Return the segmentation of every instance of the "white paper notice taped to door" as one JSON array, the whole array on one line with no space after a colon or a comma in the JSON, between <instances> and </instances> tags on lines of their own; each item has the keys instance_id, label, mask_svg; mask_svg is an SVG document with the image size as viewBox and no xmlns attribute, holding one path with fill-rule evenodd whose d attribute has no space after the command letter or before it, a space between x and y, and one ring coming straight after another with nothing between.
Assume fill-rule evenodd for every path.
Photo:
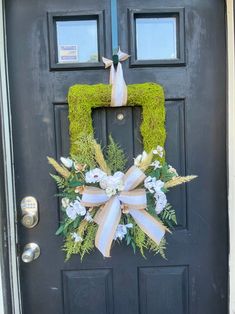
<instances>
[{"instance_id":1,"label":"white paper notice taped to door","mask_svg":"<svg viewBox=\"0 0 235 314\"><path fill-rule=\"evenodd\" d=\"M78 46L76 45L60 45L58 51L58 59L59 63L63 63L78 62Z\"/></svg>"}]
</instances>

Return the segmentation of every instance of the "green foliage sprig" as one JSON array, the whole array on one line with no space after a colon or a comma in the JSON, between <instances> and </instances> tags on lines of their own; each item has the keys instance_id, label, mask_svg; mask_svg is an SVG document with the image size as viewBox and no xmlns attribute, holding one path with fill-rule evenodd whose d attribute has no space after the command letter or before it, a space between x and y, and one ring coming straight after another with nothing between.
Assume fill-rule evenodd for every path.
<instances>
[{"instance_id":1,"label":"green foliage sprig","mask_svg":"<svg viewBox=\"0 0 235 314\"><path fill-rule=\"evenodd\" d=\"M117 171L124 171L127 160L125 156L124 152L117 143L115 143L111 135L109 135L109 143L107 147L107 151L106 155L107 163L109 167L112 171L114 173Z\"/></svg>"}]
</instances>

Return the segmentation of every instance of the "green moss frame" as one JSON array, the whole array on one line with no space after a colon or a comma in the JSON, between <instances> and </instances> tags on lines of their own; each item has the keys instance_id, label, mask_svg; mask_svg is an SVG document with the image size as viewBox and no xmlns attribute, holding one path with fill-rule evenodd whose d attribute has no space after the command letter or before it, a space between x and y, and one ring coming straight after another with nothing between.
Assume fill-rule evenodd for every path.
<instances>
[{"instance_id":1,"label":"green moss frame","mask_svg":"<svg viewBox=\"0 0 235 314\"><path fill-rule=\"evenodd\" d=\"M143 117L140 129L143 139L143 143L144 149L148 152L153 149L158 145L164 147L166 135L165 124L165 107L164 92L163 87L155 83L144 83L142 84L138 84L128 85L128 100L127 105L132 106L142 106L142 113ZM71 154L76 154L76 142L80 135L85 134L93 134L92 117L92 109L100 107L110 107L111 97L111 86L103 84L91 85L82 85L78 84L70 87L68 95L70 129L70 143L71 145L70 150Z\"/></svg>"}]
</instances>

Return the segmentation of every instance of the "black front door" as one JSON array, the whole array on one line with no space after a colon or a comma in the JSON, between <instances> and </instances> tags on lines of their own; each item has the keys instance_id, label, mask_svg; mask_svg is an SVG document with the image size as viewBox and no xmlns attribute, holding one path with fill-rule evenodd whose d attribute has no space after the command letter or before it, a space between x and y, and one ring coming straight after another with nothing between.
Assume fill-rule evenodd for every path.
<instances>
[{"instance_id":1,"label":"black front door","mask_svg":"<svg viewBox=\"0 0 235 314\"><path fill-rule=\"evenodd\" d=\"M127 84L150 82L157 82L165 88L167 116L167 159L182 174L196 174L200 177L190 185L176 189L171 195L171 200L176 210L179 224L173 235L167 235L167 260L149 253L145 259L124 245L116 245L112 250L112 258L105 260L97 250L91 254L81 263L79 257L74 257L68 262L64 263L64 254L61 250L62 240L54 235L59 223L59 202L53 195L58 191L48 174L50 170L45 156L68 156L69 146L66 94L70 86L77 83L86 84L107 83L109 74L102 65L101 56L111 58L111 0L49 0L45 1L7 0L6 12L9 72L13 127L16 188L18 208L19 241L21 253L25 244L35 241L41 248L41 256L31 264L20 263L23 310L24 314L163 314L227 314L227 257L228 251L227 230L226 177L226 135L225 120L226 116L225 17L224 2L220 0L197 0L191 1L177 0L119 0L117 8L120 48L131 55L130 61L123 64ZM33 195L39 202L39 223L32 230L20 225L21 216L20 202L27 195ZM132 132L127 118L126 127Z\"/></svg>"}]
</instances>

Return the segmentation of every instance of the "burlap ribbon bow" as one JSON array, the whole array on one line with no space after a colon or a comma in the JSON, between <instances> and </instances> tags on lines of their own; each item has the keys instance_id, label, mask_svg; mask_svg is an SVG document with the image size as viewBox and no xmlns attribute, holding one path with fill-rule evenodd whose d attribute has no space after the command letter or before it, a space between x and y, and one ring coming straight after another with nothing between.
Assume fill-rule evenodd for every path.
<instances>
[{"instance_id":1,"label":"burlap ribbon bow","mask_svg":"<svg viewBox=\"0 0 235 314\"><path fill-rule=\"evenodd\" d=\"M112 86L111 101L111 106L125 106L127 103L127 87L123 76L123 72L121 62L126 60L130 57L129 56L128 54L122 52L119 47L118 53L117 51L118 62L116 70L114 66L113 60L108 59L103 57L102 59L105 65L105 69L106 68L112 67L110 69L110 78L109 82Z\"/></svg>"},{"instance_id":2,"label":"burlap ribbon bow","mask_svg":"<svg viewBox=\"0 0 235 314\"><path fill-rule=\"evenodd\" d=\"M155 219L145 210L147 203L146 193L145 189L136 189L144 180L146 176L140 169L133 165L126 173L123 178L124 187L123 191L120 192L111 197L106 194L105 190L98 188L86 186L82 196L82 206L91 207L101 206L95 217L95 221L99 226L96 235L95 244L104 257L110 257L110 251L116 230L121 218L122 211L122 207L125 206L132 217L142 230L155 242L159 244L165 233L166 229L160 222Z\"/></svg>"}]
</instances>

